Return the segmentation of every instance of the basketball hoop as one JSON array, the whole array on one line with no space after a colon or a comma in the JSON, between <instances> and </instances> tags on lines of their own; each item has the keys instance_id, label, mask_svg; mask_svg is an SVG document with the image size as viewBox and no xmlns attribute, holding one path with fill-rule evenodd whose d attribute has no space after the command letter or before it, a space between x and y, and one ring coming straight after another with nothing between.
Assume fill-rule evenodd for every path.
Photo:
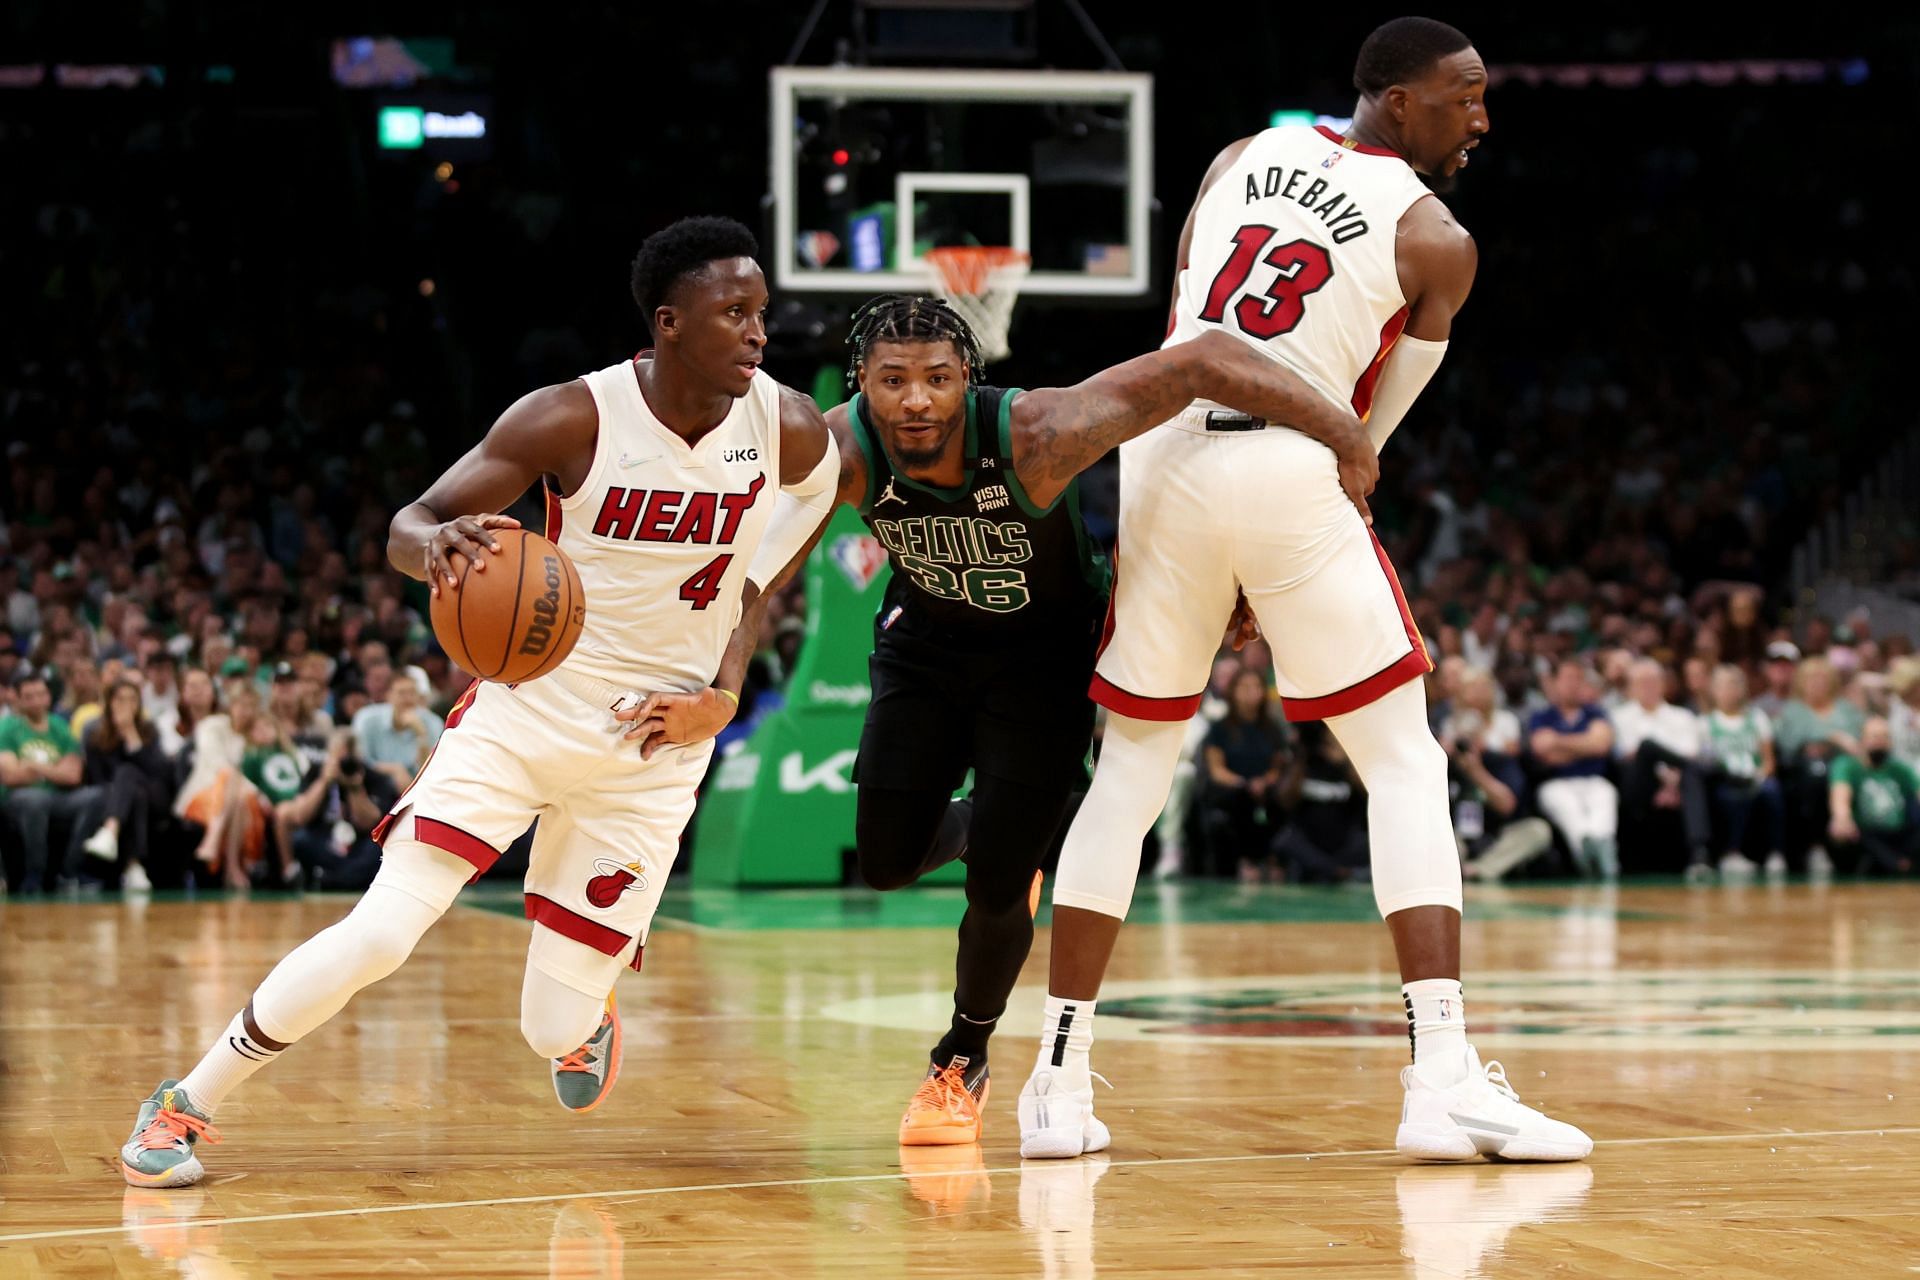
<instances>
[{"instance_id":1,"label":"basketball hoop","mask_svg":"<svg viewBox=\"0 0 1920 1280\"><path fill-rule=\"evenodd\" d=\"M1013 310L1021 283L1029 271L1030 257L1025 251L1003 246L944 246L928 250L924 261L950 305L965 319L979 340L983 359L998 360L1010 354L1007 339Z\"/></svg>"}]
</instances>

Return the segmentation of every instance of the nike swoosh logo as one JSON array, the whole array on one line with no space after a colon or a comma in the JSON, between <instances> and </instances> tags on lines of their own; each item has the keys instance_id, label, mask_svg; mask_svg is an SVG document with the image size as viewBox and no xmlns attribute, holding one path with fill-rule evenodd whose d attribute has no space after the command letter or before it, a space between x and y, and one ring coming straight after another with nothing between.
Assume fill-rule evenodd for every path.
<instances>
[{"instance_id":1,"label":"nike swoosh logo","mask_svg":"<svg viewBox=\"0 0 1920 1280\"><path fill-rule=\"evenodd\" d=\"M618 465L622 468L628 468L659 460L662 455L653 455L642 458L635 458L623 452L618 459Z\"/></svg>"},{"instance_id":2,"label":"nike swoosh logo","mask_svg":"<svg viewBox=\"0 0 1920 1280\"><path fill-rule=\"evenodd\" d=\"M1519 1134L1519 1128L1449 1112L1449 1117L1462 1127L1511 1136Z\"/></svg>"}]
</instances>

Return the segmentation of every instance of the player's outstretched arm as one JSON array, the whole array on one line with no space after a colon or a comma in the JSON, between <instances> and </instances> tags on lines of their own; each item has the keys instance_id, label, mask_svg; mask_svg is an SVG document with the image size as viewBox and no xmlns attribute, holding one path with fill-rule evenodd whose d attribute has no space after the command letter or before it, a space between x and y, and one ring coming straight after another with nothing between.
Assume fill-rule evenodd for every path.
<instances>
[{"instance_id":1,"label":"player's outstretched arm","mask_svg":"<svg viewBox=\"0 0 1920 1280\"><path fill-rule=\"evenodd\" d=\"M1378 476L1377 458L1357 417L1323 397L1290 369L1224 332L1209 332L1191 341L1129 360L1069 388L1031 390L1014 400L1010 421L1016 473L1034 503L1049 505L1079 473L1112 448L1171 418L1195 399L1205 398L1295 429L1329 446L1340 460L1342 484L1365 516L1365 498Z\"/></svg>"},{"instance_id":2,"label":"player's outstretched arm","mask_svg":"<svg viewBox=\"0 0 1920 1280\"><path fill-rule=\"evenodd\" d=\"M390 524L388 558L394 568L412 578L428 581L434 595L458 588L451 557L457 553L472 560L475 573L484 571L488 559L481 552L499 549L489 530L520 527L516 519L498 514L544 475L554 475L567 493L583 482L592 460L598 429L598 413L586 384L576 381L535 390L510 406L478 444L443 473L421 498L399 511Z\"/></svg>"}]
</instances>

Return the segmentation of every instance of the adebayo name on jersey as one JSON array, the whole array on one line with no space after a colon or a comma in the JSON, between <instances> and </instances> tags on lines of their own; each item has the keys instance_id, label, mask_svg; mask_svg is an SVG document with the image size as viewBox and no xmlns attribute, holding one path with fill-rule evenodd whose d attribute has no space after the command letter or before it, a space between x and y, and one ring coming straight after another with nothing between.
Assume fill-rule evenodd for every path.
<instances>
[{"instance_id":1,"label":"adebayo name on jersey","mask_svg":"<svg viewBox=\"0 0 1920 1280\"><path fill-rule=\"evenodd\" d=\"M1297 193L1295 189L1309 174L1308 170L1271 165L1261 174L1250 170L1245 179L1245 202L1249 204L1264 198L1292 199L1309 210L1331 228L1331 238L1338 245L1368 234L1369 227L1363 214L1343 191L1325 196L1331 184L1323 178L1315 178Z\"/></svg>"}]
</instances>

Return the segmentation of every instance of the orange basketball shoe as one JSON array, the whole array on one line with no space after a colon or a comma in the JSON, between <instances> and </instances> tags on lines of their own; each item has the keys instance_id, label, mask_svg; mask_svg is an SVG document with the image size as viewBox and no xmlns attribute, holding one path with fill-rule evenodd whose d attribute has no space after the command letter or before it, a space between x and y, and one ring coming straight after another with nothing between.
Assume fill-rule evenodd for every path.
<instances>
[{"instance_id":1,"label":"orange basketball shoe","mask_svg":"<svg viewBox=\"0 0 1920 1280\"><path fill-rule=\"evenodd\" d=\"M955 1056L945 1068L930 1064L927 1075L909 1103L900 1123L899 1144L906 1146L952 1145L979 1143L982 1134L989 1083L988 1064L983 1061L974 1066L966 1056Z\"/></svg>"}]
</instances>

